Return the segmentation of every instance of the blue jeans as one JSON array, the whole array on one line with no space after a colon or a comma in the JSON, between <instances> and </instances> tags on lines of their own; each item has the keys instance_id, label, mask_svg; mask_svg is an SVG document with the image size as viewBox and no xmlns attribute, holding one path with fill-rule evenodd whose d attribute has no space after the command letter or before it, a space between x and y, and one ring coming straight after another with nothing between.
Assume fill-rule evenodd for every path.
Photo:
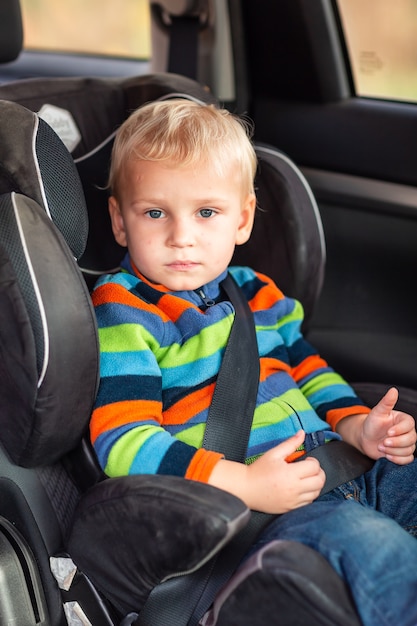
<instances>
[{"instance_id":1,"label":"blue jeans","mask_svg":"<svg viewBox=\"0 0 417 626\"><path fill-rule=\"evenodd\" d=\"M417 512L417 460L407 466L399 466L381 458L369 472L354 480L347 483L320 497L313 503L277 517L267 528L253 547L251 553L273 540L292 540L308 545L323 555L349 586L359 615L365 626L417 626Z\"/></svg>"}]
</instances>

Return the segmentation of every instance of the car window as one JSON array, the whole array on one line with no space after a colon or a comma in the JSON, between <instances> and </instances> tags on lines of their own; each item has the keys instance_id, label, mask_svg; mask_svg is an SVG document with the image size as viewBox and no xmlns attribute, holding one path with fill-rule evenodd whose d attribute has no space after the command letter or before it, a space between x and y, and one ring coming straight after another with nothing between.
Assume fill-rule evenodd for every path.
<instances>
[{"instance_id":1,"label":"car window","mask_svg":"<svg viewBox=\"0 0 417 626\"><path fill-rule=\"evenodd\" d=\"M149 0L68 0L64 2L53 0L21 0L24 34L24 46L26 50L48 50L52 52L79 53L141 59L149 59L151 54Z\"/></svg>"},{"instance_id":2,"label":"car window","mask_svg":"<svg viewBox=\"0 0 417 626\"><path fill-rule=\"evenodd\" d=\"M351 64L356 95L363 96L401 100L417 101L417 84L415 80L415 66L417 54L417 1L411 0L337 0Z\"/></svg>"}]
</instances>

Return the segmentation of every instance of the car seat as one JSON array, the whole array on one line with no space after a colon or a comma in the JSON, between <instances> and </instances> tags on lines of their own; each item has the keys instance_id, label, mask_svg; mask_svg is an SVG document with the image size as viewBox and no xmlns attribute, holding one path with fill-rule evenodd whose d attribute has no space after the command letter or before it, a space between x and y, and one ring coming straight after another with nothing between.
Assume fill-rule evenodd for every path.
<instances>
[{"instance_id":1,"label":"car seat","mask_svg":"<svg viewBox=\"0 0 417 626\"><path fill-rule=\"evenodd\" d=\"M136 559L139 571L146 577L140 593L146 594L154 583L175 573L192 570L208 559L243 526L249 514L241 501L208 486L172 477L140 476L129 479L101 481L101 473L92 464L80 467L81 455L62 457L75 449L85 433L96 391L98 371L98 349L95 319L87 287L75 261L82 253L87 232L87 221L83 195L74 164L63 144L49 126L30 111L14 103L0 101L0 302L2 321L0 330L1 370L0 395L0 543L4 559L0 558L3 583L0 593L0 622L26 625L63 623L62 601L51 575L49 558L53 556L58 580L69 561L57 558L67 543L76 505L84 487L97 483L89 493L83 515L91 515L98 498L103 516L109 521L114 506L123 539L128 524L142 530L143 544ZM116 623L99 596L92 593L90 622L95 625ZM177 537L170 534L173 518L182 526L195 525L196 533ZM158 538L162 569L157 565L158 556L146 557L146 550L154 536ZM73 611L71 593L65 603L68 616ZM140 565L142 559L152 564L146 575ZM136 544L138 535L130 533Z\"/></svg>"},{"instance_id":2,"label":"car seat","mask_svg":"<svg viewBox=\"0 0 417 626\"><path fill-rule=\"evenodd\" d=\"M70 620L82 613L95 626L134 621L152 588L163 579L180 590L182 580L172 575L198 569L246 524L249 512L240 501L216 489L174 477L142 476L104 480L84 438L97 384L98 358L96 329L87 286L93 275L117 266L123 251L113 246L104 259L94 254L111 244L107 238L104 182L113 132L130 110L151 98L184 95L212 101L212 95L195 83L173 75L158 75L123 81L74 80L26 81L1 87L0 129L1 259L2 354L0 404L2 430L0 454L0 535L13 574L0 597L0 611L19 624L64 624L62 603ZM276 218L285 232L289 229L302 253L291 260L288 284L312 307L321 281L324 261L323 241L318 212L307 184L290 159L269 147L259 146L260 168L257 184L264 231L271 232ZM321 585L315 590L335 614L343 606L343 621L329 622L321 617L323 605L318 603L314 616L310 604L311 623L357 624L346 589L319 556L303 547ZM47 123L29 110L51 102L68 111L68 99L75 105L69 109L81 137L73 159ZM69 586L72 571L63 575L62 591L50 572L50 557L54 568L71 565L65 554L67 550L82 567ZM284 566L282 580L303 580L304 567L284 560L293 547L279 545ZM312 248L320 263L307 284L297 277ZM195 616L221 625L229 596L227 589L215 604L217 617ZM89 208L90 233L88 243L84 199L77 174L81 174ZM180 528L198 528L198 532L172 535L173 519ZM100 547L91 560L86 547L97 535ZM287 605L283 616L288 624L298 610ZM305 237L303 224L310 219L313 226ZM165 619L162 593L161 624L175 623ZM81 124L83 108L93 113ZM277 208L283 206L287 212L277 218ZM74 259L79 259L87 284ZM143 541L138 545L138 529L142 530ZM324 589L336 590L331 599ZM146 623L157 626L159 617ZM283 261L277 271L285 274ZM33 106L20 107L14 100ZM293 606L304 605L301 597ZM94 135L94 145L86 139Z\"/></svg>"}]
</instances>

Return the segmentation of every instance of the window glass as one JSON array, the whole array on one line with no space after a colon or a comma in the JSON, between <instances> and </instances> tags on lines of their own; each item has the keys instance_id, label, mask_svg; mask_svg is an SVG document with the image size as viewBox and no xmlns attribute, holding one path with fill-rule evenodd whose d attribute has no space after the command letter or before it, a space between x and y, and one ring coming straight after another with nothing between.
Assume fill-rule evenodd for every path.
<instances>
[{"instance_id":1,"label":"window glass","mask_svg":"<svg viewBox=\"0 0 417 626\"><path fill-rule=\"evenodd\" d=\"M82 53L141 59L149 59L151 50L149 0L21 0L24 31L24 48L34 50L47 50L55 52Z\"/></svg>"},{"instance_id":2,"label":"window glass","mask_svg":"<svg viewBox=\"0 0 417 626\"><path fill-rule=\"evenodd\" d=\"M417 51L417 0L337 0L348 49L356 92L359 96L364 96L417 101L417 82L415 78Z\"/></svg>"}]
</instances>

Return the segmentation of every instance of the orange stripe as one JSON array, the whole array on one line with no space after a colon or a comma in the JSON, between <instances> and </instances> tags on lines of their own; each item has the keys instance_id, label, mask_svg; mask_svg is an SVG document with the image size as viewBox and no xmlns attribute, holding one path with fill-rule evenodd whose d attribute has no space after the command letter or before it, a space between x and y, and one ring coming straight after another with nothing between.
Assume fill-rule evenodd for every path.
<instances>
[{"instance_id":1,"label":"orange stripe","mask_svg":"<svg viewBox=\"0 0 417 626\"><path fill-rule=\"evenodd\" d=\"M264 284L255 295L250 304L253 311L260 310L266 308L270 308L277 302L285 297L282 291L277 286L269 276L256 271L256 275Z\"/></svg>"},{"instance_id":2,"label":"orange stripe","mask_svg":"<svg viewBox=\"0 0 417 626\"><path fill-rule=\"evenodd\" d=\"M254 312L272 308L276 303L278 301L284 297L282 293L277 289L272 290L269 285L265 285L256 293L253 299L249 301L250 307Z\"/></svg>"},{"instance_id":3,"label":"orange stripe","mask_svg":"<svg viewBox=\"0 0 417 626\"><path fill-rule=\"evenodd\" d=\"M117 284L111 283L107 283L95 289L92 295L93 304L96 307L103 304L119 304L142 310L149 312L151 305L145 302L140 298L130 292L127 288ZM163 322L170 321L171 317L166 314L163 310L160 309L158 304L158 314Z\"/></svg>"},{"instance_id":4,"label":"orange stripe","mask_svg":"<svg viewBox=\"0 0 417 626\"><path fill-rule=\"evenodd\" d=\"M225 458L221 454L214 452L210 452L203 449L198 449L196 452L189 465L186 473L185 478L207 483L214 467L220 459Z\"/></svg>"},{"instance_id":5,"label":"orange stripe","mask_svg":"<svg viewBox=\"0 0 417 626\"><path fill-rule=\"evenodd\" d=\"M139 400L137 401L124 401L111 404L95 409L92 416L90 427L91 438L93 443L97 438L102 433L129 423L138 422L150 419L154 419L161 423L161 410L162 406L160 402L154 401Z\"/></svg>"},{"instance_id":6,"label":"orange stripe","mask_svg":"<svg viewBox=\"0 0 417 626\"><path fill-rule=\"evenodd\" d=\"M327 362L317 355L312 355L305 358L299 365L295 366L292 370L292 374L297 383L305 377L314 372L318 369L324 367L328 366Z\"/></svg>"},{"instance_id":7,"label":"orange stripe","mask_svg":"<svg viewBox=\"0 0 417 626\"><path fill-rule=\"evenodd\" d=\"M268 357L262 357L260 360L260 381L262 382L268 378L268 376L275 372L280 371L290 372L291 369L289 365L277 359Z\"/></svg>"},{"instance_id":8,"label":"orange stripe","mask_svg":"<svg viewBox=\"0 0 417 626\"><path fill-rule=\"evenodd\" d=\"M180 424L184 424L198 413L208 408L211 402L214 391L215 384L213 383L190 394L176 403L163 413L163 421L165 425Z\"/></svg>"},{"instance_id":9,"label":"orange stripe","mask_svg":"<svg viewBox=\"0 0 417 626\"><path fill-rule=\"evenodd\" d=\"M149 309L149 305L144 303L140 298L130 292L126 287L113 283L107 283L95 289L92 295L93 303L96 306L103 304L111 303L128 305L136 308Z\"/></svg>"},{"instance_id":10,"label":"orange stripe","mask_svg":"<svg viewBox=\"0 0 417 626\"><path fill-rule=\"evenodd\" d=\"M371 409L362 405L356 405L354 406L348 407L330 410L326 415L326 419L334 432L336 430L336 426L340 420L344 419L343 418L357 414L368 414Z\"/></svg>"},{"instance_id":11,"label":"orange stripe","mask_svg":"<svg viewBox=\"0 0 417 626\"><path fill-rule=\"evenodd\" d=\"M160 307L169 317L174 323L178 320L185 311L191 308L199 309L198 307L187 301L177 297L170 294L166 294L161 297L158 303L158 307Z\"/></svg>"}]
</instances>

